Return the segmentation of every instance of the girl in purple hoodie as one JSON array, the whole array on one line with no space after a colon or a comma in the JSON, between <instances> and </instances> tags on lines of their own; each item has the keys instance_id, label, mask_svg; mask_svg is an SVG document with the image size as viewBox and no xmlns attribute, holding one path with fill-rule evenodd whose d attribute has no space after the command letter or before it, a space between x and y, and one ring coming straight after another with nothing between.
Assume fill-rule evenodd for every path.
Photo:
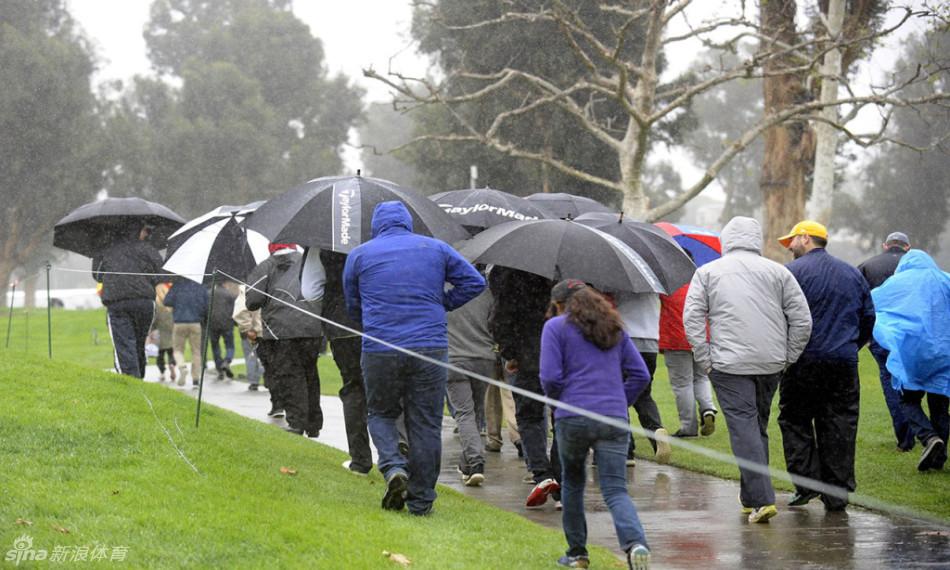
<instances>
[{"instance_id":1,"label":"girl in purple hoodie","mask_svg":"<svg viewBox=\"0 0 950 570\"><path fill-rule=\"evenodd\" d=\"M551 293L552 308L555 315L544 325L541 341L540 376L542 387L548 397L629 424L628 408L651 379L645 364L623 327L619 314L602 295L579 280L569 279L556 284ZM635 507L626 490L626 461L630 432L560 408L554 411L555 431L562 468L561 497L563 507L562 522L569 548L558 564L565 567L587 568L589 564L583 495L586 478L586 459L590 448L594 451L602 494L612 516L620 545L626 553L629 569L648 569L650 555L644 532Z\"/></svg>"}]
</instances>

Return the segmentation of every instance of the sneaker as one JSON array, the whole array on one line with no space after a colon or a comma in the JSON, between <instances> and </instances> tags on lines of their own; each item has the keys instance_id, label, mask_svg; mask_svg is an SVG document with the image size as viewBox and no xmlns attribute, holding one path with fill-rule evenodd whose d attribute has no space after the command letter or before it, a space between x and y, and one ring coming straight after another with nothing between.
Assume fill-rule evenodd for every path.
<instances>
[{"instance_id":1,"label":"sneaker","mask_svg":"<svg viewBox=\"0 0 950 570\"><path fill-rule=\"evenodd\" d=\"M267 417L274 418L280 418L285 416L285 412L284 409L274 407L267 413Z\"/></svg>"},{"instance_id":2,"label":"sneaker","mask_svg":"<svg viewBox=\"0 0 950 570\"><path fill-rule=\"evenodd\" d=\"M303 429L294 427L292 426L286 426L282 428L282 429L287 432L296 435L304 435L305 431Z\"/></svg>"},{"instance_id":3,"label":"sneaker","mask_svg":"<svg viewBox=\"0 0 950 570\"><path fill-rule=\"evenodd\" d=\"M681 429L673 433L671 437L680 438L695 438L699 437L699 433L689 433Z\"/></svg>"},{"instance_id":4,"label":"sneaker","mask_svg":"<svg viewBox=\"0 0 950 570\"><path fill-rule=\"evenodd\" d=\"M225 375L228 379L232 379L234 378L234 374L232 370L230 368L228 364L225 364L222 368L222 370Z\"/></svg>"},{"instance_id":5,"label":"sneaker","mask_svg":"<svg viewBox=\"0 0 950 570\"><path fill-rule=\"evenodd\" d=\"M535 485L536 483L533 474L529 473L525 475L522 479L522 483L528 484L531 485Z\"/></svg>"},{"instance_id":6,"label":"sneaker","mask_svg":"<svg viewBox=\"0 0 950 570\"><path fill-rule=\"evenodd\" d=\"M554 504L555 510L557 511L561 511L563 510L563 506L561 501L560 500L556 500Z\"/></svg>"},{"instance_id":7,"label":"sneaker","mask_svg":"<svg viewBox=\"0 0 950 570\"><path fill-rule=\"evenodd\" d=\"M514 444L517 450L517 455L520 459L524 457L524 453L522 444L519 440L519 442L515 442Z\"/></svg>"},{"instance_id":8,"label":"sneaker","mask_svg":"<svg viewBox=\"0 0 950 570\"><path fill-rule=\"evenodd\" d=\"M405 472L398 470L392 473L387 479L387 489L381 504L382 508L386 510L400 511L404 508L408 486L408 477Z\"/></svg>"},{"instance_id":9,"label":"sneaker","mask_svg":"<svg viewBox=\"0 0 950 570\"><path fill-rule=\"evenodd\" d=\"M648 570L650 563L650 552L644 545L636 544L627 553L627 562L628 570Z\"/></svg>"},{"instance_id":10,"label":"sneaker","mask_svg":"<svg viewBox=\"0 0 950 570\"><path fill-rule=\"evenodd\" d=\"M167 381L168 381L168 370L160 372L159 378L158 380L163 383Z\"/></svg>"},{"instance_id":11,"label":"sneaker","mask_svg":"<svg viewBox=\"0 0 950 570\"><path fill-rule=\"evenodd\" d=\"M917 467L918 471L925 471L935 467L941 458L946 453L945 442L938 437L934 436L926 441ZM942 462L940 464L942 468Z\"/></svg>"},{"instance_id":12,"label":"sneaker","mask_svg":"<svg viewBox=\"0 0 950 570\"><path fill-rule=\"evenodd\" d=\"M788 506L792 507L805 506L812 500L819 497L820 493L810 490L806 490L801 492L796 491L790 499L789 498Z\"/></svg>"},{"instance_id":13,"label":"sneaker","mask_svg":"<svg viewBox=\"0 0 950 570\"><path fill-rule=\"evenodd\" d=\"M465 486L472 487L476 487L481 486L485 479L483 471L483 467L479 466L471 470L471 472L466 472L461 466L457 466L457 471L461 476L462 481Z\"/></svg>"},{"instance_id":14,"label":"sneaker","mask_svg":"<svg viewBox=\"0 0 950 570\"><path fill-rule=\"evenodd\" d=\"M249 384L247 389L249 390L247 391L258 391L259 389L259 385L257 384Z\"/></svg>"},{"instance_id":15,"label":"sneaker","mask_svg":"<svg viewBox=\"0 0 950 570\"><path fill-rule=\"evenodd\" d=\"M709 436L713 434L716 428L715 421L716 415L715 411L708 410L702 413L700 434L703 436Z\"/></svg>"},{"instance_id":16,"label":"sneaker","mask_svg":"<svg viewBox=\"0 0 950 570\"><path fill-rule=\"evenodd\" d=\"M630 467L634 467L636 464L636 460L635 458L632 454L627 456L626 462L626 466ZM596 468L596 462L592 462L592 466Z\"/></svg>"},{"instance_id":17,"label":"sneaker","mask_svg":"<svg viewBox=\"0 0 950 570\"><path fill-rule=\"evenodd\" d=\"M306 428L305 433L308 438L312 438L314 439L319 438L320 430L318 429L307 429Z\"/></svg>"},{"instance_id":18,"label":"sneaker","mask_svg":"<svg viewBox=\"0 0 950 570\"><path fill-rule=\"evenodd\" d=\"M542 481L536 485L529 494L525 503L527 507L538 507L546 503L549 496L552 493L560 490L560 487L556 480L549 478Z\"/></svg>"},{"instance_id":19,"label":"sneaker","mask_svg":"<svg viewBox=\"0 0 950 570\"><path fill-rule=\"evenodd\" d=\"M177 372L175 365L171 366L170 366L169 370L170 374L170 381L175 382L178 375Z\"/></svg>"},{"instance_id":20,"label":"sneaker","mask_svg":"<svg viewBox=\"0 0 950 570\"><path fill-rule=\"evenodd\" d=\"M558 566L573 568L589 568L589 558L586 556L570 556L566 555L559 558L557 561Z\"/></svg>"},{"instance_id":21,"label":"sneaker","mask_svg":"<svg viewBox=\"0 0 950 570\"><path fill-rule=\"evenodd\" d=\"M774 505L767 505L762 507L754 508L748 516L748 521L751 523L764 523L779 513Z\"/></svg>"},{"instance_id":22,"label":"sneaker","mask_svg":"<svg viewBox=\"0 0 950 570\"><path fill-rule=\"evenodd\" d=\"M359 476L366 477L368 474L369 470L365 471L361 471L361 470L353 468L351 460L347 460L342 463L342 467L351 473Z\"/></svg>"},{"instance_id":23,"label":"sneaker","mask_svg":"<svg viewBox=\"0 0 950 570\"><path fill-rule=\"evenodd\" d=\"M656 446L655 459L658 463L663 464L669 463L672 451L669 441L666 440L656 439ZM669 433L665 428L660 428L655 431L655 435L669 437Z\"/></svg>"},{"instance_id":24,"label":"sneaker","mask_svg":"<svg viewBox=\"0 0 950 570\"><path fill-rule=\"evenodd\" d=\"M495 442L489 442L485 444L485 450L489 452L500 452L502 448L502 444Z\"/></svg>"},{"instance_id":25,"label":"sneaker","mask_svg":"<svg viewBox=\"0 0 950 570\"><path fill-rule=\"evenodd\" d=\"M183 386L186 384L186 380L188 375L188 373L187 369L182 369L179 374L178 376L177 383L178 386Z\"/></svg>"}]
</instances>

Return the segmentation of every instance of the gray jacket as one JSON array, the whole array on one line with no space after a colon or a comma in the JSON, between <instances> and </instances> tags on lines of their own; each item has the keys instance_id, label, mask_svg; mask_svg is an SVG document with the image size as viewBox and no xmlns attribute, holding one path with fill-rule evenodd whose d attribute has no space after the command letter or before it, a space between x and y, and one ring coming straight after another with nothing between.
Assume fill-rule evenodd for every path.
<instances>
[{"instance_id":1,"label":"gray jacket","mask_svg":"<svg viewBox=\"0 0 950 570\"><path fill-rule=\"evenodd\" d=\"M761 256L762 232L757 220L745 217L735 217L726 226L721 234L723 257L699 268L691 281L684 308L684 328L700 367L738 375L772 374L779 372L799 358L811 335L812 321L807 301L797 281L785 267ZM707 341L707 319L709 324L709 341Z\"/></svg>"}]
</instances>

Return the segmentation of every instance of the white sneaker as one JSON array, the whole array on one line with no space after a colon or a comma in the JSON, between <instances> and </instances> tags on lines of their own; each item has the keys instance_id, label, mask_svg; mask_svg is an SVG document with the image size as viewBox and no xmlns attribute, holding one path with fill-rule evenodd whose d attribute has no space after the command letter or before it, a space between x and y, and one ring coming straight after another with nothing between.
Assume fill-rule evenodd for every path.
<instances>
[{"instance_id":1,"label":"white sneaker","mask_svg":"<svg viewBox=\"0 0 950 570\"><path fill-rule=\"evenodd\" d=\"M672 451L672 449L668 439L670 436L667 430L663 428L660 428L655 431L656 436L665 436L667 440L656 439L657 449L656 447L655 459L657 463L664 464L669 463Z\"/></svg>"},{"instance_id":2,"label":"white sneaker","mask_svg":"<svg viewBox=\"0 0 950 570\"><path fill-rule=\"evenodd\" d=\"M627 553L627 560L628 570L648 570L650 563L650 552L645 546L638 544L630 549Z\"/></svg>"},{"instance_id":3,"label":"white sneaker","mask_svg":"<svg viewBox=\"0 0 950 570\"><path fill-rule=\"evenodd\" d=\"M188 376L188 372L187 368L181 367L179 371L177 383L178 386L183 386L186 384L186 380Z\"/></svg>"}]
</instances>

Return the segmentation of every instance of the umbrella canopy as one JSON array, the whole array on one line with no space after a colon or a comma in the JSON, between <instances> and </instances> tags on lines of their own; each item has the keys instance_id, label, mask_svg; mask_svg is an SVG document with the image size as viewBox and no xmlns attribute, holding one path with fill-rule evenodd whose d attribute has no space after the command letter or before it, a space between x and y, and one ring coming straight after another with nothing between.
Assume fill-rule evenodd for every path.
<instances>
[{"instance_id":1,"label":"umbrella canopy","mask_svg":"<svg viewBox=\"0 0 950 570\"><path fill-rule=\"evenodd\" d=\"M385 180L358 176L318 178L288 191L268 201L258 209L248 222L247 227L260 233L274 242L288 242L310 247L318 247L346 254L372 237L371 222L374 209L378 203L389 201L401 201L408 209L412 218L414 232L452 243L469 237L469 233L440 207L423 195Z\"/></svg>"},{"instance_id":2,"label":"umbrella canopy","mask_svg":"<svg viewBox=\"0 0 950 570\"><path fill-rule=\"evenodd\" d=\"M136 197L130 198L108 198L83 205L69 213L54 226L54 246L90 257L94 257L117 241L136 236L143 225L147 224L153 227L149 242L158 249L163 249L169 236L186 222L183 218L165 206Z\"/></svg>"},{"instance_id":3,"label":"umbrella canopy","mask_svg":"<svg viewBox=\"0 0 950 570\"><path fill-rule=\"evenodd\" d=\"M572 219L589 212L614 212L614 210L595 200L589 198L566 193L536 193L526 197L527 200L532 202L539 206L545 211L549 213L550 217L565 219Z\"/></svg>"},{"instance_id":4,"label":"umbrella canopy","mask_svg":"<svg viewBox=\"0 0 950 570\"><path fill-rule=\"evenodd\" d=\"M651 224L634 221L619 214L596 212L580 215L575 221L595 228L611 235L628 245L642 257L661 281L667 291L674 291L691 280L696 266L675 241L661 229Z\"/></svg>"},{"instance_id":5,"label":"umbrella canopy","mask_svg":"<svg viewBox=\"0 0 950 570\"><path fill-rule=\"evenodd\" d=\"M189 222L169 237L165 263L163 269L183 276L199 283L211 281L210 275L216 269L243 280L255 266L269 256L267 238L255 231L246 229L243 223L264 201L241 206L221 206Z\"/></svg>"},{"instance_id":6,"label":"umbrella canopy","mask_svg":"<svg viewBox=\"0 0 950 570\"><path fill-rule=\"evenodd\" d=\"M550 217L542 208L521 197L490 188L467 189L445 192L430 196L431 200L438 204L443 210L454 218L474 235L487 228L506 222L542 219Z\"/></svg>"},{"instance_id":7,"label":"umbrella canopy","mask_svg":"<svg viewBox=\"0 0 950 570\"><path fill-rule=\"evenodd\" d=\"M698 267L721 257L721 245L718 234L700 227L664 222L654 224L672 237L680 246L691 254L696 266Z\"/></svg>"},{"instance_id":8,"label":"umbrella canopy","mask_svg":"<svg viewBox=\"0 0 950 570\"><path fill-rule=\"evenodd\" d=\"M565 278L577 278L591 283L596 287L611 291L666 293L666 289L643 258L631 248L616 238L591 227L568 220L539 220L535 221L511 222L489 228L471 239L458 244L459 252L471 262L494 264L530 272L556 281Z\"/></svg>"}]
</instances>

